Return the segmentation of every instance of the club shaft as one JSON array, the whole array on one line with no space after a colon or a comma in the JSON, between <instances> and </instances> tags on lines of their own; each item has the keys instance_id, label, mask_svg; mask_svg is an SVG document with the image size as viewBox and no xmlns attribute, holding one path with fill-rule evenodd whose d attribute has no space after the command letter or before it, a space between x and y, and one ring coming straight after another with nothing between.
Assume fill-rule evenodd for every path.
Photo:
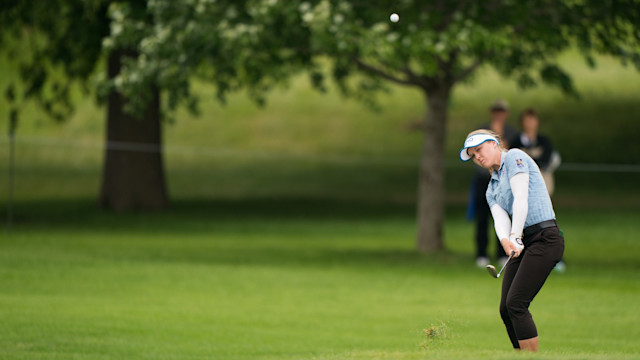
<instances>
[{"instance_id":1,"label":"club shaft","mask_svg":"<svg viewBox=\"0 0 640 360\"><path fill-rule=\"evenodd\" d=\"M511 259L515 253L515 252L512 251L510 255L507 260L504 264L501 269L498 273L498 277L500 276L503 271L506 267L506 266Z\"/></svg>"}]
</instances>

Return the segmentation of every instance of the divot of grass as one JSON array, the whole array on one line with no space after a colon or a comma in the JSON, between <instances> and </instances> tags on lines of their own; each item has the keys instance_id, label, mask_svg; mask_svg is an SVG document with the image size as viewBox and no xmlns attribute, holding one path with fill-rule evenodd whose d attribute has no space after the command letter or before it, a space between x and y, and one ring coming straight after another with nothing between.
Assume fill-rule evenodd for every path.
<instances>
[{"instance_id":1,"label":"divot of grass","mask_svg":"<svg viewBox=\"0 0 640 360\"><path fill-rule=\"evenodd\" d=\"M443 341L448 338L450 329L448 325L445 322L441 321L438 324L430 326L422 330L424 338L423 342L421 343L421 347L426 350L430 349L434 346L439 344Z\"/></svg>"}]
</instances>

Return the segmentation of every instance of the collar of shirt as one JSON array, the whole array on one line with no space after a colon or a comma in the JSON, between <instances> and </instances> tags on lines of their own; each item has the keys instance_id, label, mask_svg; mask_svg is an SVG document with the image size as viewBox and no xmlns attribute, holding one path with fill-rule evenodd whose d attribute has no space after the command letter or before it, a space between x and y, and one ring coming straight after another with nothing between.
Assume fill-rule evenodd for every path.
<instances>
[{"instance_id":1,"label":"collar of shirt","mask_svg":"<svg viewBox=\"0 0 640 360\"><path fill-rule=\"evenodd\" d=\"M501 160L499 170L497 171L493 170L491 176L492 180L499 180L500 177L501 176L499 175L504 173L504 165L506 154L505 150L504 152L503 150L501 153Z\"/></svg>"}]
</instances>

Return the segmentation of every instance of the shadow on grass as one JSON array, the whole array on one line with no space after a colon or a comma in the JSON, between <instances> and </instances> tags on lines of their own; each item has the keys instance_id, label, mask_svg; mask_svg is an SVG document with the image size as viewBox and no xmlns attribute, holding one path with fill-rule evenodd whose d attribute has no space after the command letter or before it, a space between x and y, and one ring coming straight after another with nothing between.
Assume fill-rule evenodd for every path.
<instances>
[{"instance_id":1,"label":"shadow on grass","mask_svg":"<svg viewBox=\"0 0 640 360\"><path fill-rule=\"evenodd\" d=\"M370 220L400 217L414 217L414 204L341 199L287 198L278 199L272 198L195 200L191 199L173 201L170 210L151 212L137 211L115 212L108 210L100 210L94 202L85 199L38 201L22 202L14 205L14 223L19 226L45 225L55 227L107 226L116 223L135 227L141 224L151 224L155 227L171 227L183 221L198 220L206 221L239 222L253 220L322 220L333 219L356 220ZM1 204L0 217L7 218L7 204Z\"/></svg>"},{"instance_id":2,"label":"shadow on grass","mask_svg":"<svg viewBox=\"0 0 640 360\"><path fill-rule=\"evenodd\" d=\"M350 266L373 268L398 267L434 267L452 265L471 264L469 255L443 251L432 254L421 254L415 248L414 228L415 210L412 204L334 199L289 198L285 199L234 199L207 201L199 200L175 201L171 209L163 212L147 213L130 212L120 213L98 210L94 203L88 200L42 201L23 203L16 207L16 220L13 233L50 233L70 245L64 251L79 251L91 257L117 259L124 261L271 266L315 266L319 267ZM452 213L461 214L462 210L453 207ZM58 247L57 241L43 246Z\"/></svg>"},{"instance_id":3,"label":"shadow on grass","mask_svg":"<svg viewBox=\"0 0 640 360\"><path fill-rule=\"evenodd\" d=\"M16 206L13 234L56 233L86 255L136 261L269 266L364 266L368 268L401 267L426 267L431 269L460 267L467 270L472 264L472 254L443 251L433 254L422 254L415 250L415 210L413 204L395 202L336 199L290 198L280 199L253 198L249 199L175 200L171 209L163 212L149 213L128 212L120 213L98 210L94 202L86 199L24 202ZM630 219L635 215L624 212L612 214L602 210L573 210L560 212L563 223L569 230L565 255L570 268L639 270L640 266L636 255L639 247L626 245L624 252L594 257L594 251L584 246L608 248L616 244L600 245L592 239L590 244L576 245L575 232L588 224L591 230L625 228L636 233ZM447 221L463 221L465 209L461 206L449 206L447 210ZM607 241L628 241L628 233L620 233ZM6 205L0 215L6 219ZM43 245L55 248L56 243Z\"/></svg>"}]
</instances>

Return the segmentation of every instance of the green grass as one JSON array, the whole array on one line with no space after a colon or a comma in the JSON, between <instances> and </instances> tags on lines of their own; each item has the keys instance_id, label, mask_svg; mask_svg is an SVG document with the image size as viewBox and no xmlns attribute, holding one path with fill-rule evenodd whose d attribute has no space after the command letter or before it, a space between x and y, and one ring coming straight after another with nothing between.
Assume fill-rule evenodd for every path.
<instances>
[{"instance_id":1,"label":"green grass","mask_svg":"<svg viewBox=\"0 0 640 360\"><path fill-rule=\"evenodd\" d=\"M450 207L446 227L448 251L437 255L420 255L414 251L413 207L382 202L312 201L302 199L277 202L261 200L202 202L178 202L170 213L144 214L116 214L97 212L85 201L35 202L19 206L20 217L12 234L0 237L0 358L6 359L448 359L469 358L492 359L626 359L637 358L640 314L633 309L640 292L637 280L640 230L637 224L639 212L565 211L558 214L567 237L567 274L553 274L531 307L541 334L541 353L535 357L512 353L497 312L500 283L472 264L471 224L464 221L461 210ZM437 336L427 337L424 330L431 328Z\"/></svg>"}]
</instances>

